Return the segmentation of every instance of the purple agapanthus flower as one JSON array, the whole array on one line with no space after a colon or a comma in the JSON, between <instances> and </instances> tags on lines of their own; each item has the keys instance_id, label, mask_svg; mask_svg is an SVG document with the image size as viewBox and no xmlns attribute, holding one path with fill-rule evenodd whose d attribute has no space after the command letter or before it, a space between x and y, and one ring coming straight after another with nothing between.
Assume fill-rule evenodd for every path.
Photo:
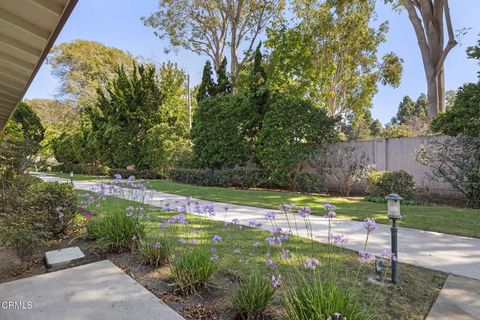
<instances>
[{"instance_id":1,"label":"purple agapanthus flower","mask_svg":"<svg viewBox=\"0 0 480 320\"><path fill-rule=\"evenodd\" d=\"M373 253L371 253L363 251L364 252L359 252L359 257L358 259L361 264L372 262L374 259L375 261L375 257Z\"/></svg>"},{"instance_id":2,"label":"purple agapanthus flower","mask_svg":"<svg viewBox=\"0 0 480 320\"><path fill-rule=\"evenodd\" d=\"M389 249L386 249L382 251L381 256L382 258L393 261L397 261L397 259L394 253Z\"/></svg>"},{"instance_id":3,"label":"purple agapanthus flower","mask_svg":"<svg viewBox=\"0 0 480 320\"><path fill-rule=\"evenodd\" d=\"M121 175L117 173L117 174L114 175L114 178L118 180L122 179L122 176Z\"/></svg>"},{"instance_id":4,"label":"purple agapanthus flower","mask_svg":"<svg viewBox=\"0 0 480 320\"><path fill-rule=\"evenodd\" d=\"M130 175L127 179L130 183L131 182L134 180L135 180L135 176L134 175Z\"/></svg>"},{"instance_id":5,"label":"purple agapanthus flower","mask_svg":"<svg viewBox=\"0 0 480 320\"><path fill-rule=\"evenodd\" d=\"M256 241L251 245L254 247L258 247L260 243L257 241Z\"/></svg>"},{"instance_id":6,"label":"purple agapanthus flower","mask_svg":"<svg viewBox=\"0 0 480 320\"><path fill-rule=\"evenodd\" d=\"M329 203L324 203L324 207L323 205L324 210L329 211L336 211L336 206Z\"/></svg>"},{"instance_id":7,"label":"purple agapanthus flower","mask_svg":"<svg viewBox=\"0 0 480 320\"><path fill-rule=\"evenodd\" d=\"M282 282L281 281L281 275L275 276L276 275L272 275L271 281L272 279L272 285L274 288L278 288L280 287Z\"/></svg>"},{"instance_id":8,"label":"purple agapanthus flower","mask_svg":"<svg viewBox=\"0 0 480 320\"><path fill-rule=\"evenodd\" d=\"M188 224L188 223L184 214L177 214L179 215L172 216L168 221L169 224L173 224L177 223L182 224Z\"/></svg>"},{"instance_id":9,"label":"purple agapanthus flower","mask_svg":"<svg viewBox=\"0 0 480 320\"><path fill-rule=\"evenodd\" d=\"M216 243L220 241L222 241L222 237L218 235L214 235L212 238L212 242Z\"/></svg>"},{"instance_id":10,"label":"purple agapanthus flower","mask_svg":"<svg viewBox=\"0 0 480 320\"><path fill-rule=\"evenodd\" d=\"M306 269L315 270L318 265L320 264L319 260L311 257L309 258L307 258L305 264L304 262L304 266Z\"/></svg>"},{"instance_id":11,"label":"purple agapanthus flower","mask_svg":"<svg viewBox=\"0 0 480 320\"><path fill-rule=\"evenodd\" d=\"M322 217L327 219L331 218L334 218L336 216L336 212L334 210L330 210Z\"/></svg>"},{"instance_id":12,"label":"purple agapanthus flower","mask_svg":"<svg viewBox=\"0 0 480 320\"><path fill-rule=\"evenodd\" d=\"M290 251L288 249L282 248L282 253L280 257L283 261L284 260L290 257Z\"/></svg>"},{"instance_id":13,"label":"purple agapanthus flower","mask_svg":"<svg viewBox=\"0 0 480 320\"><path fill-rule=\"evenodd\" d=\"M307 207L303 207L298 210L298 215L301 217L306 218L310 216L311 212L311 208Z\"/></svg>"},{"instance_id":14,"label":"purple agapanthus flower","mask_svg":"<svg viewBox=\"0 0 480 320\"><path fill-rule=\"evenodd\" d=\"M182 238L178 240L180 244L185 245L187 242L187 240Z\"/></svg>"},{"instance_id":15,"label":"purple agapanthus flower","mask_svg":"<svg viewBox=\"0 0 480 320\"><path fill-rule=\"evenodd\" d=\"M346 236L340 234L336 234L332 236L332 241L334 245L341 246L345 245L347 243L348 239Z\"/></svg>"},{"instance_id":16,"label":"purple agapanthus flower","mask_svg":"<svg viewBox=\"0 0 480 320\"><path fill-rule=\"evenodd\" d=\"M372 218L367 218L363 221L363 225L367 232L371 232L375 230L377 226L375 220Z\"/></svg>"},{"instance_id":17,"label":"purple agapanthus flower","mask_svg":"<svg viewBox=\"0 0 480 320\"><path fill-rule=\"evenodd\" d=\"M210 203L205 206L206 212L207 213L211 216L215 216L215 209L214 205Z\"/></svg>"},{"instance_id":18,"label":"purple agapanthus flower","mask_svg":"<svg viewBox=\"0 0 480 320\"><path fill-rule=\"evenodd\" d=\"M153 248L158 249L162 248L161 247L161 244L159 242L155 242L157 243L153 244Z\"/></svg>"},{"instance_id":19,"label":"purple agapanthus flower","mask_svg":"<svg viewBox=\"0 0 480 320\"><path fill-rule=\"evenodd\" d=\"M272 257L267 257L266 262L267 266L274 267L276 267L278 264L274 261Z\"/></svg>"},{"instance_id":20,"label":"purple agapanthus flower","mask_svg":"<svg viewBox=\"0 0 480 320\"><path fill-rule=\"evenodd\" d=\"M277 244L277 238L275 237L268 237L264 240L268 241L269 245L273 245L272 246Z\"/></svg>"},{"instance_id":21,"label":"purple agapanthus flower","mask_svg":"<svg viewBox=\"0 0 480 320\"><path fill-rule=\"evenodd\" d=\"M265 219L268 220L273 220L275 219L277 214L275 213L277 212L271 211L269 213L268 211L265 215Z\"/></svg>"},{"instance_id":22,"label":"purple agapanthus flower","mask_svg":"<svg viewBox=\"0 0 480 320\"><path fill-rule=\"evenodd\" d=\"M251 227L258 228L262 228L263 224L262 226L262 223L258 222L255 220L250 220L249 222L249 226Z\"/></svg>"},{"instance_id":23,"label":"purple agapanthus flower","mask_svg":"<svg viewBox=\"0 0 480 320\"><path fill-rule=\"evenodd\" d=\"M239 219L235 218L232 220L233 225L234 224L237 225L241 224L240 223Z\"/></svg>"},{"instance_id":24,"label":"purple agapanthus flower","mask_svg":"<svg viewBox=\"0 0 480 320\"><path fill-rule=\"evenodd\" d=\"M197 244L198 242L198 240L196 239L191 239L190 242L190 244Z\"/></svg>"}]
</instances>

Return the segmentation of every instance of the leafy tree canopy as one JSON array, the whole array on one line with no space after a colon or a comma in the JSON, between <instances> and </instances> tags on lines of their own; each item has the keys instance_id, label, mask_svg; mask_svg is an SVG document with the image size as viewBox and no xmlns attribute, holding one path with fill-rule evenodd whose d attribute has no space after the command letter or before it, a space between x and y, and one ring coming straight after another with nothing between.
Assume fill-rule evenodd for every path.
<instances>
[{"instance_id":1,"label":"leafy tree canopy","mask_svg":"<svg viewBox=\"0 0 480 320\"><path fill-rule=\"evenodd\" d=\"M432 122L431 126L434 131L440 132L448 135L455 136L462 134L472 138L480 136L480 83L470 83L459 88L455 101L453 106L444 113L439 114Z\"/></svg>"},{"instance_id":2,"label":"leafy tree canopy","mask_svg":"<svg viewBox=\"0 0 480 320\"><path fill-rule=\"evenodd\" d=\"M111 167L123 168L129 165L141 166L142 162L141 148L144 136L149 129L160 123L169 121L169 114L164 110L163 105L165 97L161 91L155 67L151 65L134 65L133 71L129 72L122 67L118 68L116 78L106 87L105 92L99 89L96 106L86 108L86 112L91 122L91 133L88 139L95 142L95 146L100 152L102 162Z\"/></svg>"},{"instance_id":3,"label":"leafy tree canopy","mask_svg":"<svg viewBox=\"0 0 480 320\"><path fill-rule=\"evenodd\" d=\"M171 48L182 48L203 55L207 55L213 62L215 71L218 71L225 55L225 49L229 47L231 56L230 72L233 77L237 77L239 66L245 61L239 57L240 50L245 50L248 54L253 48L258 38L269 22L279 17L283 10L285 0L264 1L260 0L244 0L240 1L224 0L158 0L158 10L149 16L141 18L145 25L153 28L155 35L162 39L168 39Z\"/></svg>"},{"instance_id":4,"label":"leafy tree canopy","mask_svg":"<svg viewBox=\"0 0 480 320\"><path fill-rule=\"evenodd\" d=\"M43 139L45 130L42 125L40 120L29 105L22 102L17 107L11 119L8 121L3 133L0 147L2 151L0 155L0 171L10 169L16 172L24 172L32 163L32 157L37 153L40 148L40 144Z\"/></svg>"},{"instance_id":5,"label":"leafy tree canopy","mask_svg":"<svg viewBox=\"0 0 480 320\"><path fill-rule=\"evenodd\" d=\"M294 1L293 8L296 15L291 24L283 23L269 30L266 44L271 50L269 67L273 90L279 90L284 93L301 98L309 98L318 106L325 107L330 115L345 114L352 111L360 113L371 106L373 96L377 91L377 83L389 84L395 87L399 86L402 69L402 60L393 53L378 58L378 46L384 42L388 27L386 22L380 24L378 28L371 27L371 21L374 16L374 3L368 0L354 1L303 1Z\"/></svg>"},{"instance_id":6,"label":"leafy tree canopy","mask_svg":"<svg viewBox=\"0 0 480 320\"><path fill-rule=\"evenodd\" d=\"M85 40L77 40L60 44L54 47L47 58L47 63L51 65L53 75L57 77L60 81L60 92L62 96L68 99L73 100L76 107L82 107L88 104L94 104L96 97L96 92L98 88L103 89L111 79L115 76L117 67L122 64L126 70L131 70L133 66L134 58L130 53L116 48L110 47L98 42Z\"/></svg>"},{"instance_id":7,"label":"leafy tree canopy","mask_svg":"<svg viewBox=\"0 0 480 320\"><path fill-rule=\"evenodd\" d=\"M407 124L410 118L417 117L423 119L428 120L428 102L426 96L422 93L415 102L409 96L405 96L402 101L399 105L398 110L396 115L391 121L392 124Z\"/></svg>"}]
</instances>

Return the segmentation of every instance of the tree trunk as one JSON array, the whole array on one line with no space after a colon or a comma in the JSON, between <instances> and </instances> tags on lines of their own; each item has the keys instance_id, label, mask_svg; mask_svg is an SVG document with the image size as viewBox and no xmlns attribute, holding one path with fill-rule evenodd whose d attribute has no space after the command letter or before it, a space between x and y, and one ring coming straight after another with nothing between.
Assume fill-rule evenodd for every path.
<instances>
[{"instance_id":1,"label":"tree trunk","mask_svg":"<svg viewBox=\"0 0 480 320\"><path fill-rule=\"evenodd\" d=\"M429 117L433 118L439 113L445 111L445 85L444 62L449 52L457 43L454 37L452 25L450 16L448 0L420 0L416 1L408 0L401 0L408 12L409 18L413 26L417 39L422 58L427 84L427 93L429 112ZM449 39L446 46L444 46L444 15Z\"/></svg>"}]
</instances>

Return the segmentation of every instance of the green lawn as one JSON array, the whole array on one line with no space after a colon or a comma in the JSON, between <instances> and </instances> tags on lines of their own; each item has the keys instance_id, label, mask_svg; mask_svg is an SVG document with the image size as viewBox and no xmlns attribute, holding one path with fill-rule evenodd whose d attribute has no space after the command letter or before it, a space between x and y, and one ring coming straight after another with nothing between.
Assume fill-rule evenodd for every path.
<instances>
[{"instance_id":1,"label":"green lawn","mask_svg":"<svg viewBox=\"0 0 480 320\"><path fill-rule=\"evenodd\" d=\"M195 197L200 199L275 209L282 203L293 203L299 206L307 206L312 208L313 214L324 215L323 202L329 202L337 206L338 217L347 219L362 220L368 217L374 217L379 223L390 224L386 214L386 204L368 202L358 198L314 196L284 192L278 192L255 190L244 190L186 185L166 180L149 180L150 187L162 192ZM401 226L464 236L480 238L480 210L433 205L429 206L403 205L401 209L402 215Z\"/></svg>"},{"instance_id":2,"label":"green lawn","mask_svg":"<svg viewBox=\"0 0 480 320\"><path fill-rule=\"evenodd\" d=\"M194 239L199 241L198 245L211 247L215 245L211 241L212 236L218 234L224 239L215 246L219 255L220 272L229 274L244 275L255 269L268 273L268 269L265 263L265 254L268 250L274 259L280 263L277 272L281 272L284 280L293 275L299 270L305 272L304 268L296 269L293 265L303 265L295 261L304 261L305 257L318 257L322 262L320 274L328 272L326 260L327 246L319 243L312 244L308 239L293 237L283 243L294 253L297 260L279 260L280 246L271 247L266 244L265 238L271 234L267 231L245 227L240 230L232 226L226 228L222 222L218 222L192 215L187 215L188 229L182 225L175 231L179 238ZM356 293L360 304L371 307L371 311L380 319L423 319L428 312L446 278L444 273L434 271L408 265L401 265L402 273L401 285L395 288L374 285L364 280L363 276L356 277L358 266L357 255L347 250L339 252L337 247L334 269L337 281L341 287ZM92 204L87 209L95 215L105 214L113 210L123 210L134 203L124 200L107 198L107 200ZM148 218L147 227L149 237L154 237L159 234L160 230L158 221L169 218L176 213L159 212L158 209L145 206ZM360 273L372 273L373 265L370 265ZM251 245L256 241L261 244L256 248ZM233 252L235 248L240 248L240 253ZM240 262L241 258L246 259L245 263ZM78 191L80 195L85 191Z\"/></svg>"},{"instance_id":3,"label":"green lawn","mask_svg":"<svg viewBox=\"0 0 480 320\"><path fill-rule=\"evenodd\" d=\"M368 202L358 198L315 196L285 192L254 190L245 190L187 185L166 180L148 180L149 187L162 192L194 197L199 199L275 209L282 203L294 203L298 206L306 206L311 207L314 214L323 215L323 203L327 201L337 206L338 217L347 219L362 220L368 217L373 217L380 223L389 224L386 214L386 204ZM401 226L463 236L480 238L480 210L476 209L459 208L433 205L427 206L403 205L401 209L402 215ZM75 175L75 179L82 180L90 180L92 176ZM92 177L98 180L99 177Z\"/></svg>"}]
</instances>

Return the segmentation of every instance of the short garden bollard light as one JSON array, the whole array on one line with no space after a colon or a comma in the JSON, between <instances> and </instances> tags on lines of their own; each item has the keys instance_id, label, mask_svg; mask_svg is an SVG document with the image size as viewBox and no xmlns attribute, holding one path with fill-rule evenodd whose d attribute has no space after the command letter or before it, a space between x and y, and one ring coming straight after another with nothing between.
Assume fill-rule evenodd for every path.
<instances>
[{"instance_id":1,"label":"short garden bollard light","mask_svg":"<svg viewBox=\"0 0 480 320\"><path fill-rule=\"evenodd\" d=\"M70 181L72 185L73 183L73 176L74 174L72 170L70 173Z\"/></svg>"},{"instance_id":2,"label":"short garden bollard light","mask_svg":"<svg viewBox=\"0 0 480 320\"><path fill-rule=\"evenodd\" d=\"M397 284L398 282L398 250L397 237L398 229L396 224L397 220L401 220L400 205L400 201L402 198L397 194L393 193L386 196L385 199L387 200L388 210L387 217L392 220L391 235L391 249L392 253L391 268L391 277L392 283Z\"/></svg>"}]
</instances>

